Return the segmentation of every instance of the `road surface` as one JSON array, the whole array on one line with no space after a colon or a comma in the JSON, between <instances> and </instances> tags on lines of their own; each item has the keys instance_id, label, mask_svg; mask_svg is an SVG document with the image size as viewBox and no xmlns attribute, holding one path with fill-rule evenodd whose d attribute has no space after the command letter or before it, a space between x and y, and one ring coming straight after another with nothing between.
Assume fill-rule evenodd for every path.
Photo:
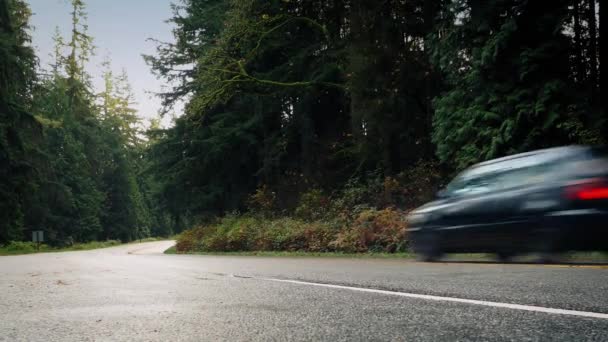
<instances>
[{"instance_id":1,"label":"road surface","mask_svg":"<svg viewBox=\"0 0 608 342\"><path fill-rule=\"evenodd\" d=\"M608 266L582 266L505 265L476 263L445 263L427 264L401 260L310 258L281 258L169 255L161 254L173 242L153 242L91 251L0 257L0 341L205 341L296 340L356 341L361 340L423 341L485 340L490 341L608 341Z\"/></svg>"}]
</instances>

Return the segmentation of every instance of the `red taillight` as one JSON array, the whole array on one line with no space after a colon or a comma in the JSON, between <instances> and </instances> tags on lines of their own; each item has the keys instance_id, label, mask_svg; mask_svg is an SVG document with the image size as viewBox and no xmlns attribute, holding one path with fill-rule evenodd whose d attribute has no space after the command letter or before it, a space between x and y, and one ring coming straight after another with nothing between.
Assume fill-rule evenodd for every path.
<instances>
[{"instance_id":1,"label":"red taillight","mask_svg":"<svg viewBox=\"0 0 608 342\"><path fill-rule=\"evenodd\" d=\"M589 200L608 199L608 184L601 180L595 179L591 179L578 182L567 187L566 192L567 197L574 200Z\"/></svg>"},{"instance_id":2,"label":"red taillight","mask_svg":"<svg viewBox=\"0 0 608 342\"><path fill-rule=\"evenodd\" d=\"M604 199L608 199L608 187L603 187L601 188L585 189L578 192L577 195L578 199L585 200Z\"/></svg>"}]
</instances>

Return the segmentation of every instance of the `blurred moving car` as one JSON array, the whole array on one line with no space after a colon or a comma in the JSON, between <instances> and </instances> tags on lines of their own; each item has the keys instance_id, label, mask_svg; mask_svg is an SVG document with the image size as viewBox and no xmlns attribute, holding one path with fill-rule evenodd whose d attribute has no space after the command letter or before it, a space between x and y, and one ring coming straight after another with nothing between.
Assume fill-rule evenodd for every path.
<instances>
[{"instance_id":1,"label":"blurred moving car","mask_svg":"<svg viewBox=\"0 0 608 342\"><path fill-rule=\"evenodd\" d=\"M460 174L437 194L437 199L411 212L408 217L410 239L414 250L423 260L432 261L447 253L496 253L500 260L505 261L517 254L530 253L541 253L543 259L547 260L556 253L572 250L608 250L608 151L604 148L581 146L568 146L528 152L488 161L472 166Z\"/></svg>"}]
</instances>

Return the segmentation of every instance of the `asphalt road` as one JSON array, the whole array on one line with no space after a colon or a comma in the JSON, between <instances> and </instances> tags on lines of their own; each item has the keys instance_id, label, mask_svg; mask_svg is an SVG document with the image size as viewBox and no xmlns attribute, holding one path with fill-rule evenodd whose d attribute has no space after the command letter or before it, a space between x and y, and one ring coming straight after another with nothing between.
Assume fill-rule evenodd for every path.
<instances>
[{"instance_id":1,"label":"asphalt road","mask_svg":"<svg viewBox=\"0 0 608 342\"><path fill-rule=\"evenodd\" d=\"M247 340L356 341L360 340L429 341L608 341L608 267L596 265L577 266L467 263L443 263L427 264L401 260L310 258L279 258L167 255L161 254L172 242L153 242L91 251L0 257L0 341L232 341Z\"/></svg>"}]
</instances>

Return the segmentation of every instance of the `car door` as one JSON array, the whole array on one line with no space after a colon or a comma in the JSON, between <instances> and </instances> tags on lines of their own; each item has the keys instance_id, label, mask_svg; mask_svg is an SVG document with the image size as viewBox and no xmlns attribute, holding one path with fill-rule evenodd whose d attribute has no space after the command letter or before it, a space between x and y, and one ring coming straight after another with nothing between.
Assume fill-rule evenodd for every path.
<instances>
[{"instance_id":1,"label":"car door","mask_svg":"<svg viewBox=\"0 0 608 342\"><path fill-rule=\"evenodd\" d=\"M504 174L497 182L500 189L501 197L497 199L496 210L496 239L502 249L514 251L527 249L537 229L544 212L559 205L559 194L555 194L552 190L556 170L560 164L555 162L548 162L516 169Z\"/></svg>"},{"instance_id":2,"label":"car door","mask_svg":"<svg viewBox=\"0 0 608 342\"><path fill-rule=\"evenodd\" d=\"M492 248L494 243L493 238L492 226L495 221L497 195L495 182L497 174L493 173L473 177L449 194L449 204L440 211L441 218L442 246L448 251L456 252L461 251L483 251Z\"/></svg>"},{"instance_id":3,"label":"car door","mask_svg":"<svg viewBox=\"0 0 608 342\"><path fill-rule=\"evenodd\" d=\"M497 195L494 199L494 213L493 226L491 230L491 237L495 250L512 251L518 249L518 242L523 236L526 233L522 227L525 218L518 216L518 209L531 191L530 186L528 183L530 170L526 168L508 170L504 172L496 179L497 191Z\"/></svg>"}]
</instances>

